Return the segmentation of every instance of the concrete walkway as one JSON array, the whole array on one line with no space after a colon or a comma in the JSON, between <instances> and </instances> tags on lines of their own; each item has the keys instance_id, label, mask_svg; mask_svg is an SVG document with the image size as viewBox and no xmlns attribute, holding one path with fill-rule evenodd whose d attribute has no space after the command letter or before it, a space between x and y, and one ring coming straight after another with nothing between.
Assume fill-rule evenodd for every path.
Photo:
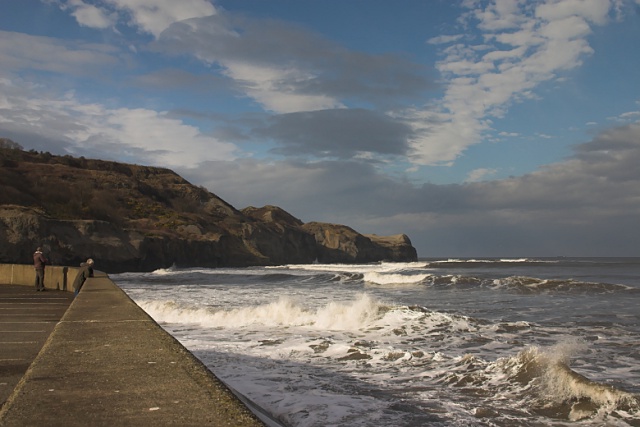
<instances>
[{"instance_id":1,"label":"concrete walkway","mask_svg":"<svg viewBox=\"0 0 640 427\"><path fill-rule=\"evenodd\" d=\"M54 328L45 344L0 411L0 426L154 426L210 426L257 427L266 425L198 360L143 311L119 288L105 276L88 279L82 290ZM42 302L64 293L52 291L39 293L24 285L24 290L18 294L30 301ZM36 349L55 321L55 316L51 313L47 324L39 323L39 338L27 339L24 334L22 340L35 342ZM19 356L17 350L14 356L5 358L26 359L33 356L33 352ZM22 334L30 333L25 323Z\"/></svg>"},{"instance_id":2,"label":"concrete walkway","mask_svg":"<svg viewBox=\"0 0 640 427\"><path fill-rule=\"evenodd\" d=\"M70 292L56 291L36 292L34 287L15 285L0 285L0 408L4 404L39 352L47 339L68 308L73 298Z\"/></svg>"}]
</instances>

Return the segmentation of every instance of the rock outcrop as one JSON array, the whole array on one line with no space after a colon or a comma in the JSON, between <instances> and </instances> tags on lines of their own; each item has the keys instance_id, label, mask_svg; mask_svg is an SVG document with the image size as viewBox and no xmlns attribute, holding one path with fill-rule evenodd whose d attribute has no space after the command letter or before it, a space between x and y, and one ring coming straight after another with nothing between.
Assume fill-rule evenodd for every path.
<instances>
[{"instance_id":1,"label":"rock outcrop","mask_svg":"<svg viewBox=\"0 0 640 427\"><path fill-rule=\"evenodd\" d=\"M41 246L52 262L58 265L75 265L89 257L96 259L98 268L108 272L149 271L174 265L182 267L211 267L294 264L318 262L327 263L362 263L380 261L415 261L418 255L406 235L382 237L374 235L363 235L346 226L314 222L304 223L280 208L272 206L239 210L201 187L194 186L168 169L141 166L0 148L0 263L29 263L35 247Z\"/></svg>"},{"instance_id":2,"label":"rock outcrop","mask_svg":"<svg viewBox=\"0 0 640 427\"><path fill-rule=\"evenodd\" d=\"M364 263L382 261L412 261L417 260L417 255L407 235L390 236L385 238L372 235L362 235L348 226L314 222L303 224L303 229L314 235L318 250L317 262L326 263Z\"/></svg>"}]
</instances>

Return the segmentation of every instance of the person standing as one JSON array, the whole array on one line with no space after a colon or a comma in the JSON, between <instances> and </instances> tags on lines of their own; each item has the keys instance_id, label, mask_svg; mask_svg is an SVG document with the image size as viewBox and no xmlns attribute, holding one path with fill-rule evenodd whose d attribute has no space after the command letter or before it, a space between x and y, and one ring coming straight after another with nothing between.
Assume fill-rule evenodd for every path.
<instances>
[{"instance_id":1,"label":"person standing","mask_svg":"<svg viewBox=\"0 0 640 427\"><path fill-rule=\"evenodd\" d=\"M93 269L94 261L90 257L87 261L80 264L80 268L76 277L73 284L74 293L74 297L77 296L84 283L86 279L94 275Z\"/></svg>"},{"instance_id":2,"label":"person standing","mask_svg":"<svg viewBox=\"0 0 640 427\"><path fill-rule=\"evenodd\" d=\"M44 256L40 247L38 247L33 255L34 264L35 272L35 285L36 291L45 291L44 280L44 274L45 266L48 261Z\"/></svg>"}]
</instances>

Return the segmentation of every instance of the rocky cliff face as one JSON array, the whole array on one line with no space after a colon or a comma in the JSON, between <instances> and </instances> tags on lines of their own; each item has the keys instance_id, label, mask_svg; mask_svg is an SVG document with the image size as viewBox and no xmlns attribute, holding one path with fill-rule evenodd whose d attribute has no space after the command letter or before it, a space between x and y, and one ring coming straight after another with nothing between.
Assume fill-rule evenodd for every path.
<instances>
[{"instance_id":1,"label":"rocky cliff face","mask_svg":"<svg viewBox=\"0 0 640 427\"><path fill-rule=\"evenodd\" d=\"M192 185L170 170L94 160L0 148L0 263L30 263L34 248L41 245L52 262L58 265L75 265L89 257L95 258L98 268L108 272L145 271L176 265L182 267L200 266L207 267L269 265L321 262L365 263L384 260L397 261L413 261L418 257L407 236L365 236L346 226L313 222L306 224L278 207L246 208L240 211L206 190Z\"/></svg>"},{"instance_id":2,"label":"rocky cliff face","mask_svg":"<svg viewBox=\"0 0 640 427\"><path fill-rule=\"evenodd\" d=\"M401 235L383 238L373 235L364 236L347 226L315 222L302 224L302 228L313 235L317 244L318 251L317 258L320 263L366 263L386 260L393 261L413 261L417 259L416 252L407 236Z\"/></svg>"}]
</instances>

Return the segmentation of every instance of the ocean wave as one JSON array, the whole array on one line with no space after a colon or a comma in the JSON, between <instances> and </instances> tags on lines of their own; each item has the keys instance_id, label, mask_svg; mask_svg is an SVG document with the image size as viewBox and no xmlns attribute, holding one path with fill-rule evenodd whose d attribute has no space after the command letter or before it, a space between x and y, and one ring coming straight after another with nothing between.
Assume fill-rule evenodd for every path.
<instances>
[{"instance_id":1,"label":"ocean wave","mask_svg":"<svg viewBox=\"0 0 640 427\"><path fill-rule=\"evenodd\" d=\"M430 264L438 264L449 263L453 264L462 263L469 263L473 264L484 263L488 264L505 263L556 263L560 261L554 260L546 260L531 258L499 258L493 259L489 258L485 259L461 258L450 258L445 260L434 260L427 262Z\"/></svg>"},{"instance_id":2,"label":"ocean wave","mask_svg":"<svg viewBox=\"0 0 640 427\"><path fill-rule=\"evenodd\" d=\"M624 285L604 283L584 282L571 279L564 280L558 279L542 279L533 277L521 276L513 276L509 277L491 280L490 288L513 290L525 293L560 292L563 293L606 293L623 291L634 289Z\"/></svg>"},{"instance_id":3,"label":"ocean wave","mask_svg":"<svg viewBox=\"0 0 640 427\"><path fill-rule=\"evenodd\" d=\"M366 285L391 286L406 286L423 285L428 287L469 289L478 288L503 291L509 291L525 294L601 294L621 292L638 292L635 288L622 284L584 281L572 279L550 279L528 276L512 276L497 278L479 277L463 274L433 274L434 270L424 268L408 269L409 265L420 263L384 263L373 265L308 265L284 267L275 267L264 270L236 269L162 269L136 277L141 277L146 280L161 281L166 284L205 283L213 283L213 277L226 278L234 277L243 282L251 277L258 277L261 283L281 283L298 281L302 283L324 283L335 282L348 285L362 283ZM117 277L130 281L126 273ZM204 279L201 274L207 275L208 279Z\"/></svg>"},{"instance_id":4,"label":"ocean wave","mask_svg":"<svg viewBox=\"0 0 640 427\"><path fill-rule=\"evenodd\" d=\"M472 276L456 275L445 275L443 276L432 276L431 281L432 284L437 286L448 285L457 287L466 288L481 286L484 282L484 280Z\"/></svg>"},{"instance_id":5,"label":"ocean wave","mask_svg":"<svg viewBox=\"0 0 640 427\"><path fill-rule=\"evenodd\" d=\"M335 264L292 264L280 266L276 266L266 267L269 269L283 269L292 270L334 272L365 272L380 269L380 264L341 264L337 263Z\"/></svg>"},{"instance_id":6,"label":"ocean wave","mask_svg":"<svg viewBox=\"0 0 640 427\"><path fill-rule=\"evenodd\" d=\"M527 276L512 276L491 279L459 274L438 275L432 274L406 274L388 275L372 272L364 275L364 280L372 283L383 284L410 284L423 283L429 286L459 288L464 289L481 287L486 289L514 291L525 294L548 293L556 293L595 294L621 292L637 292L636 288L622 284L591 282L582 281L571 279L545 279Z\"/></svg>"},{"instance_id":7,"label":"ocean wave","mask_svg":"<svg viewBox=\"0 0 640 427\"><path fill-rule=\"evenodd\" d=\"M346 272L342 272L340 273L336 273L332 275L332 277L331 281L346 282L348 283L353 282L358 282L362 280L365 274L361 273Z\"/></svg>"},{"instance_id":8,"label":"ocean wave","mask_svg":"<svg viewBox=\"0 0 640 427\"><path fill-rule=\"evenodd\" d=\"M640 415L640 403L637 397L632 394L609 385L603 384L593 381L571 369L569 365L569 360L572 354L579 351L584 351L587 345L579 341L572 341L557 345L545 350L534 346L524 350L514 357L499 360L495 365L507 375L508 380L522 384L521 392L526 395L523 401L528 401L531 410L546 417L565 419L569 421L579 421L587 418L617 416L624 418L626 414L632 413L634 417Z\"/></svg>"},{"instance_id":9,"label":"ocean wave","mask_svg":"<svg viewBox=\"0 0 640 427\"><path fill-rule=\"evenodd\" d=\"M154 270L154 271L150 273L153 275L159 276L163 276L175 274L183 273L183 271L178 269L174 266L167 268L163 268Z\"/></svg>"},{"instance_id":10,"label":"ocean wave","mask_svg":"<svg viewBox=\"0 0 640 427\"><path fill-rule=\"evenodd\" d=\"M161 271L157 277L150 274L126 276L124 288L146 311L220 377L281 418L296 413L294 425L432 425L435 413L442 425L550 425L613 426L636 425L639 415L637 373L635 305L637 295L622 286L599 283L628 277L634 287L635 270L601 269L575 269L568 263L561 265L486 264L472 269L471 264L427 267L423 264L384 263L363 265L283 266L271 268L212 269L207 277L193 269L178 275ZM569 340L569 336L581 337L588 344L570 341L560 346L544 347L551 341ZM336 423L326 423L326 417L335 417ZM336 404L344 414L336 414ZM425 415L418 422L416 414Z\"/></svg>"},{"instance_id":11,"label":"ocean wave","mask_svg":"<svg viewBox=\"0 0 640 427\"><path fill-rule=\"evenodd\" d=\"M403 336L409 333L405 331L410 327L413 335L418 331L425 335L440 335L454 339L456 333L477 330L477 322L473 319L465 316L435 311L419 306L391 306L365 293L361 293L355 299L348 301L332 301L318 307L312 308L306 306L302 300L289 297L281 297L277 300L266 304L229 309L217 307L196 307L192 305L181 305L172 300L138 300L138 305L160 324L183 325L193 324L203 328L222 328L230 330L248 328L301 328L324 331L367 332L377 331L375 335Z\"/></svg>"},{"instance_id":12,"label":"ocean wave","mask_svg":"<svg viewBox=\"0 0 640 427\"><path fill-rule=\"evenodd\" d=\"M307 308L298 300L288 297L282 297L271 303L254 306L231 309L224 309L209 307L195 308L191 306L181 307L173 301L140 301L138 304L157 321L163 323L184 324L195 323L206 327L239 328L256 325L271 327L277 326L282 327L305 326L319 329L356 330L370 326L373 321L382 317L389 310L387 306L366 294L363 294L353 301L345 302L331 302L321 307L313 309Z\"/></svg>"},{"instance_id":13,"label":"ocean wave","mask_svg":"<svg viewBox=\"0 0 640 427\"><path fill-rule=\"evenodd\" d=\"M500 358L494 362L489 362L476 355L468 354L458 357L438 368L439 372L435 377L436 383L461 390L461 404L475 407L475 414L480 417L499 418L501 412L515 414L519 412L539 415L543 419L552 419L576 422L588 420L599 425L629 425L624 422L617 424L609 424L612 419L635 420L640 414L640 402L637 396L613 386L593 381L571 369L568 363L572 354L585 351L586 345L578 340L571 340L545 349L535 346L528 347L514 356Z\"/></svg>"},{"instance_id":14,"label":"ocean wave","mask_svg":"<svg viewBox=\"0 0 640 427\"><path fill-rule=\"evenodd\" d=\"M406 270L423 269L428 267L427 263L423 262L409 262L405 263L399 262L381 262L380 265L384 271Z\"/></svg>"},{"instance_id":15,"label":"ocean wave","mask_svg":"<svg viewBox=\"0 0 640 427\"><path fill-rule=\"evenodd\" d=\"M363 280L368 283L383 285L419 284L431 276L426 274L394 274L390 273L368 272L363 275Z\"/></svg>"},{"instance_id":16,"label":"ocean wave","mask_svg":"<svg viewBox=\"0 0 640 427\"><path fill-rule=\"evenodd\" d=\"M311 277L315 280L322 282L326 281L324 274L333 274L330 280L348 283L359 281L363 281L367 283L381 285L415 284L423 281L429 277L429 274L424 273L427 267L425 263L421 262L400 263L392 262L382 262L373 264L313 264L291 265L268 267L269 271L277 270L280 271L285 271L289 274Z\"/></svg>"},{"instance_id":17,"label":"ocean wave","mask_svg":"<svg viewBox=\"0 0 640 427\"><path fill-rule=\"evenodd\" d=\"M394 272L420 270L428 267L427 262L378 262L380 263L358 264L293 264L278 266L266 267L269 269L281 269L316 272L314 271L329 272L347 272L356 273L379 272Z\"/></svg>"}]
</instances>

